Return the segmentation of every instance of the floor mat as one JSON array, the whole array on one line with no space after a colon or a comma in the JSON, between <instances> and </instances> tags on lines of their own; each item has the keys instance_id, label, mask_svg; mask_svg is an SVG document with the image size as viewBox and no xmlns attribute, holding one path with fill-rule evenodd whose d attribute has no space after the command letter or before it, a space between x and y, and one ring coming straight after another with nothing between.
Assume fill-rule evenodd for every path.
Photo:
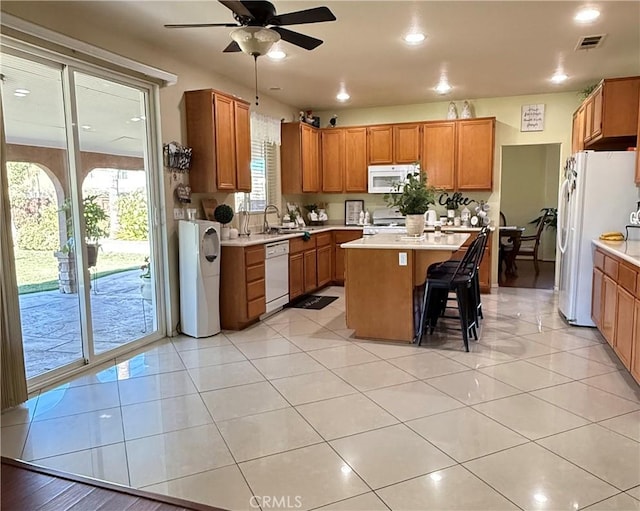
<instances>
[{"instance_id":1,"label":"floor mat","mask_svg":"<svg viewBox=\"0 0 640 511\"><path fill-rule=\"evenodd\" d=\"M311 295L291 306L294 308L310 309L317 310L322 309L339 298L335 296L327 296Z\"/></svg>"}]
</instances>

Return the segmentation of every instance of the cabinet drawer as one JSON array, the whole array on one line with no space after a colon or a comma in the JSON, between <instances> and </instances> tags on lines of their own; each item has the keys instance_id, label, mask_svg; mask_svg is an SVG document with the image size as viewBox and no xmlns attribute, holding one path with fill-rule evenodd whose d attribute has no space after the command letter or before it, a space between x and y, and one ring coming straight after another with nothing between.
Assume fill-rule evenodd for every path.
<instances>
[{"instance_id":1,"label":"cabinet drawer","mask_svg":"<svg viewBox=\"0 0 640 511\"><path fill-rule=\"evenodd\" d=\"M609 276L615 281L619 280L618 279L618 271L619 265L618 261L609 256L605 256L604 263L604 273Z\"/></svg>"},{"instance_id":2,"label":"cabinet drawer","mask_svg":"<svg viewBox=\"0 0 640 511\"><path fill-rule=\"evenodd\" d=\"M326 233L321 233L316 235L316 241L317 247L321 247L323 246L330 245L332 242L332 235L331 231Z\"/></svg>"},{"instance_id":3,"label":"cabinet drawer","mask_svg":"<svg viewBox=\"0 0 640 511\"><path fill-rule=\"evenodd\" d=\"M246 269L246 279L247 283L256 281L262 279L264 280L265 276L265 265L260 263L259 265L248 267Z\"/></svg>"},{"instance_id":4,"label":"cabinet drawer","mask_svg":"<svg viewBox=\"0 0 640 511\"><path fill-rule=\"evenodd\" d=\"M245 266L253 266L264 262L265 257L264 246L261 245L256 247L250 247L245 249Z\"/></svg>"},{"instance_id":5,"label":"cabinet drawer","mask_svg":"<svg viewBox=\"0 0 640 511\"><path fill-rule=\"evenodd\" d=\"M254 282L247 283L247 300L251 301L257 298L265 296L265 281L266 280L262 279Z\"/></svg>"},{"instance_id":6,"label":"cabinet drawer","mask_svg":"<svg viewBox=\"0 0 640 511\"><path fill-rule=\"evenodd\" d=\"M343 231L335 231L335 244L339 247L340 244L345 243L359 239L363 237L362 231L358 230L347 230Z\"/></svg>"},{"instance_id":7,"label":"cabinet drawer","mask_svg":"<svg viewBox=\"0 0 640 511\"><path fill-rule=\"evenodd\" d=\"M618 284L628 291L628 292L635 295L636 289L636 285L637 273L634 268L623 263L621 263L618 268Z\"/></svg>"},{"instance_id":8,"label":"cabinet drawer","mask_svg":"<svg viewBox=\"0 0 640 511\"><path fill-rule=\"evenodd\" d=\"M604 262L605 256L603 252L598 249L596 249L594 255L594 267L604 271Z\"/></svg>"},{"instance_id":9,"label":"cabinet drawer","mask_svg":"<svg viewBox=\"0 0 640 511\"><path fill-rule=\"evenodd\" d=\"M255 318L266 312L266 304L264 296L247 302L247 317L250 319Z\"/></svg>"},{"instance_id":10,"label":"cabinet drawer","mask_svg":"<svg viewBox=\"0 0 640 511\"><path fill-rule=\"evenodd\" d=\"M289 253L293 254L301 252L312 249L315 249L316 245L316 239L312 236L310 240L304 242L303 238L295 238L288 241L290 242L289 249Z\"/></svg>"}]
</instances>

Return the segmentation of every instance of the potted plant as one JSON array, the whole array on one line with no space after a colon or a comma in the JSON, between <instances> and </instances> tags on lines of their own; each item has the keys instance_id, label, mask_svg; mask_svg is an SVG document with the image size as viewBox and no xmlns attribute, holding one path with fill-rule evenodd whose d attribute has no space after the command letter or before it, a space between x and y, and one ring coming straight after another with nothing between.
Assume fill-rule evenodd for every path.
<instances>
[{"instance_id":1,"label":"potted plant","mask_svg":"<svg viewBox=\"0 0 640 511\"><path fill-rule=\"evenodd\" d=\"M557 208L550 207L546 208L543 208L540 210L542 214L528 223L535 224L537 227L540 222L544 222L544 229L550 229L557 230Z\"/></svg>"},{"instance_id":2,"label":"potted plant","mask_svg":"<svg viewBox=\"0 0 640 511\"><path fill-rule=\"evenodd\" d=\"M214 219L222 225L221 234L221 240L228 240L230 237L230 229L228 225L232 220L234 215L233 210L231 207L225 204L220 204L214 211Z\"/></svg>"},{"instance_id":3,"label":"potted plant","mask_svg":"<svg viewBox=\"0 0 640 511\"><path fill-rule=\"evenodd\" d=\"M104 209L98 201L99 195L89 195L83 198L83 212L85 223L85 231L87 251L87 266L92 267L96 265L99 245L99 239L109 236L108 223L109 217ZM62 210L67 213L67 232L72 231L72 221L69 215L71 208L71 200L67 198L63 204ZM72 252L74 247L74 242L73 237L70 237L61 252Z\"/></svg>"},{"instance_id":4,"label":"potted plant","mask_svg":"<svg viewBox=\"0 0 640 511\"><path fill-rule=\"evenodd\" d=\"M406 216L407 235L418 236L424 232L425 218L425 214L430 204L435 204L435 197L439 190L432 186L427 184L427 178L426 174L420 171L419 165L416 165L416 171L407 175L406 180L402 183L397 183L394 187L394 192L384 195L386 203L391 207L397 207L402 215Z\"/></svg>"},{"instance_id":5,"label":"potted plant","mask_svg":"<svg viewBox=\"0 0 640 511\"><path fill-rule=\"evenodd\" d=\"M148 256L144 258L145 263L139 267L142 272L140 275L142 282L140 286L140 292L143 299L149 301L153 300L152 299L151 268L150 260Z\"/></svg>"}]
</instances>

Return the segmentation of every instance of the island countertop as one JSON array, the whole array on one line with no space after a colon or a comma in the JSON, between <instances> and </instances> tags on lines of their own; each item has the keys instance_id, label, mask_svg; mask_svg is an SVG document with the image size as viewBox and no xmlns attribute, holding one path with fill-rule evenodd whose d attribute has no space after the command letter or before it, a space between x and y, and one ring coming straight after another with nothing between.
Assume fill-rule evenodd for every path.
<instances>
[{"instance_id":1,"label":"island countertop","mask_svg":"<svg viewBox=\"0 0 640 511\"><path fill-rule=\"evenodd\" d=\"M339 246L344 249L381 249L404 250L432 250L457 251L471 235L468 233L441 234L440 237L433 233L425 233L424 239L418 240L413 240L405 235L399 234L389 234L382 233L370 236L364 236L359 239L345 243Z\"/></svg>"}]
</instances>

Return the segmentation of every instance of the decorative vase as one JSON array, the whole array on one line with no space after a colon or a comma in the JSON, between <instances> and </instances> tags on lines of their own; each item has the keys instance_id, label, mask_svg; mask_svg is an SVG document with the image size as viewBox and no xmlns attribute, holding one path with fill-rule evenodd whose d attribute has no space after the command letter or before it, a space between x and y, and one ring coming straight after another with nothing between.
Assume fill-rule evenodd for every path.
<instances>
[{"instance_id":1,"label":"decorative vase","mask_svg":"<svg viewBox=\"0 0 640 511\"><path fill-rule=\"evenodd\" d=\"M454 102L453 101L449 103L447 115L447 120L453 120L458 118L458 115L456 106Z\"/></svg>"},{"instance_id":2,"label":"decorative vase","mask_svg":"<svg viewBox=\"0 0 640 511\"><path fill-rule=\"evenodd\" d=\"M230 227L226 226L222 226L221 229L221 233L220 237L222 241L231 239L230 238Z\"/></svg>"},{"instance_id":3,"label":"decorative vase","mask_svg":"<svg viewBox=\"0 0 640 511\"><path fill-rule=\"evenodd\" d=\"M425 226L425 214L413 214L411 215L406 215L406 227L407 235L412 236L419 236L423 234Z\"/></svg>"},{"instance_id":4,"label":"decorative vase","mask_svg":"<svg viewBox=\"0 0 640 511\"><path fill-rule=\"evenodd\" d=\"M460 117L462 119L468 119L473 117L471 110L470 103L469 105L468 101L464 101L462 111Z\"/></svg>"}]
</instances>

